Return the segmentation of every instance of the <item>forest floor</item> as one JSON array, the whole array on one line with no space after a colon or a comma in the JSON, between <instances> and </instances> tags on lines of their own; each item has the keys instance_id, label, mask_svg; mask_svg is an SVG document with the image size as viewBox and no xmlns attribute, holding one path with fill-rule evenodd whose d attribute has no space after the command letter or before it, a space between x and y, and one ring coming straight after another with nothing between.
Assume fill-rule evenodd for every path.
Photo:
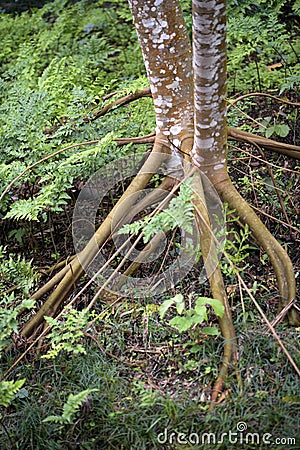
<instances>
[{"instance_id":1,"label":"forest floor","mask_svg":"<svg viewBox=\"0 0 300 450\"><path fill-rule=\"evenodd\" d=\"M287 439L296 439L299 425L299 400L296 375L248 297L233 274L227 271L225 278L239 344L239 368L244 384L242 392L232 372L226 388L213 414L208 411L209 399L222 354L222 339L197 333L179 333L159 318L158 308L164 296L145 299L99 300L94 309L94 325L88 328L82 341L86 351L84 355L61 354L54 360L40 358L49 348L48 339L43 339L37 355L33 349L14 370L15 377L20 374L27 379L27 387L20 391L14 404L5 411L0 421L1 449L130 449L183 448L231 449L233 444L229 437L230 432L238 432L241 440L242 427L250 433L259 433L256 442L241 441L239 449L266 448L297 449L300 444ZM299 283L300 264L299 233L295 230L299 226L300 198L299 161L266 151L262 152L248 144L238 146L229 144L230 174L244 196L257 210L263 221L289 252ZM38 224L22 244L10 246L8 222L4 231L1 244L7 245L9 253L24 254L42 272L73 253L72 230L72 212L84 180L76 180L71 191L72 200L59 215L50 214L47 222ZM270 320L276 316L279 301L275 278L269 263L246 230L241 233L239 223L230 223L230 238L235 244L233 254L240 273ZM54 411L59 415L68 393L88 388L100 389L99 395L91 394L80 410L80 414L72 423L64 425L41 421ZM201 262L168 296L180 293L189 298L195 294L209 296L209 288L198 281ZM276 330L296 361L300 361L299 342L299 330L280 322ZM269 99L253 98L247 114L262 117L279 108ZM300 145L299 116L291 118L289 136L283 141ZM100 222L122 191L120 185L105 202L98 218ZM79 299L75 306L81 311L97 291L93 284ZM3 359L3 369L7 368L23 349L19 342ZM140 276L150 275L157 269L150 264L144 264ZM214 442L205 440L199 448L200 438L214 430ZM25 184L19 188L25 198L31 187ZM289 113L289 106L282 106L279 111L286 117ZM270 432L272 445L263 441L263 436ZM41 285L51 276L49 272L40 279ZM84 285L85 277L78 285L73 295ZM221 439L222 433L227 433L226 439ZM272 183L275 179L277 191ZM184 442L180 432L185 434Z\"/></svg>"}]
</instances>

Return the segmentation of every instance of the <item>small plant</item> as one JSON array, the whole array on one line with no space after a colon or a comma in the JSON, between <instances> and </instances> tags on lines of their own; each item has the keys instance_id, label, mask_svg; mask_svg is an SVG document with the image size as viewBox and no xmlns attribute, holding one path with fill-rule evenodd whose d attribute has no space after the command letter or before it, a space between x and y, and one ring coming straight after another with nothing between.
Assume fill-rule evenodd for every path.
<instances>
[{"instance_id":1,"label":"small plant","mask_svg":"<svg viewBox=\"0 0 300 450\"><path fill-rule=\"evenodd\" d=\"M90 318L90 314L85 310L79 311L71 307L70 307L61 316L60 320L50 317L45 318L47 322L51 327L51 331L48 337L51 341L51 348L46 355L43 355L42 358L52 359L56 357L60 352L65 351L69 353L80 354L86 354L86 351L81 342L84 335L84 330L88 325Z\"/></svg>"},{"instance_id":2,"label":"small plant","mask_svg":"<svg viewBox=\"0 0 300 450\"><path fill-rule=\"evenodd\" d=\"M13 332L18 334L18 321L17 319L18 315L26 309L30 309L34 307L35 301L30 299L24 300L18 305L15 304L15 299L14 294L9 295L11 296L6 296L1 300L0 305L0 351L4 349L10 343L9 337Z\"/></svg>"},{"instance_id":3,"label":"small plant","mask_svg":"<svg viewBox=\"0 0 300 450\"><path fill-rule=\"evenodd\" d=\"M192 200L193 196L193 191L190 185L191 180L188 180L181 185L178 194L178 196L172 199L168 207L162 211L157 213L153 217L147 216L143 219L130 224L126 224L119 230L119 234L123 234L132 233L137 234L142 230L144 243L148 243L151 238L157 233L172 230L179 227L186 231L188 233L192 233L193 229L192 225L194 218L193 212L194 208Z\"/></svg>"},{"instance_id":4,"label":"small plant","mask_svg":"<svg viewBox=\"0 0 300 450\"><path fill-rule=\"evenodd\" d=\"M86 400L88 396L93 392L97 392L100 390L93 388L95 389L87 389L80 392L76 394L69 394L67 401L63 406L63 411L62 415L53 415L49 416L42 421L44 422L54 422L63 425L73 424L75 414L79 411L80 408Z\"/></svg>"},{"instance_id":5,"label":"small plant","mask_svg":"<svg viewBox=\"0 0 300 450\"><path fill-rule=\"evenodd\" d=\"M16 255L12 253L8 253L6 247L0 245L0 290L3 292L16 290L21 294L26 297L28 296L30 290L38 279L38 277L32 265L32 261L26 261L25 258L20 255L16 256Z\"/></svg>"},{"instance_id":6,"label":"small plant","mask_svg":"<svg viewBox=\"0 0 300 450\"><path fill-rule=\"evenodd\" d=\"M182 294L177 294L172 298L164 301L160 308L160 317L163 318L168 310L175 305L177 315L170 320L169 324L173 327L177 328L179 332L183 332L203 323L208 321L208 310L207 305L211 306L214 312L218 317L222 317L224 313L224 307L221 301L216 299L205 297L199 297L196 299L194 309L190 306L187 308ZM219 330L215 327L201 327L201 333L208 335L219 335Z\"/></svg>"},{"instance_id":7,"label":"small plant","mask_svg":"<svg viewBox=\"0 0 300 450\"><path fill-rule=\"evenodd\" d=\"M21 389L25 382L25 379L19 379L21 380L13 381L1 381L0 384L0 406L8 407L13 399L15 395Z\"/></svg>"},{"instance_id":8,"label":"small plant","mask_svg":"<svg viewBox=\"0 0 300 450\"><path fill-rule=\"evenodd\" d=\"M135 395L139 397L139 406L143 408L151 407L152 405L156 403L159 398L159 395L157 391L152 391L154 390L150 387L145 387L144 383L143 382L139 380L140 381L135 381L133 384L133 388L132 390Z\"/></svg>"},{"instance_id":9,"label":"small plant","mask_svg":"<svg viewBox=\"0 0 300 450\"><path fill-rule=\"evenodd\" d=\"M251 90L257 90L261 91L282 85L281 90L290 89L299 82L299 57L294 48L298 49L298 36L292 29L288 30L289 17L286 12L292 13L292 9L297 10L296 6L297 2L289 2L282 0L269 2L258 0L248 0L240 2L233 0L227 1L228 27L227 39L228 43L228 73L229 92L235 92Z\"/></svg>"},{"instance_id":10,"label":"small plant","mask_svg":"<svg viewBox=\"0 0 300 450\"><path fill-rule=\"evenodd\" d=\"M230 259L234 266L233 268L226 259L221 260L221 264L222 272L227 276L231 278L235 277L236 272L242 272L249 266L245 261L249 255L249 250L254 248L247 242L249 238L250 234L248 225L245 225L245 227L237 232L233 227L228 234L232 236L226 240L225 249L227 255Z\"/></svg>"},{"instance_id":11,"label":"small plant","mask_svg":"<svg viewBox=\"0 0 300 450\"><path fill-rule=\"evenodd\" d=\"M261 122L262 126L259 129L260 132L265 135L266 138L269 138L273 136L285 137L289 134L290 130L290 128L287 124L281 123L273 119L273 124L272 122L272 118L271 116L269 117L265 117Z\"/></svg>"},{"instance_id":12,"label":"small plant","mask_svg":"<svg viewBox=\"0 0 300 450\"><path fill-rule=\"evenodd\" d=\"M28 262L20 255L7 254L6 248L0 245L0 288L1 292L0 305L0 350L4 349L10 342L9 337L13 332L18 334L18 317L21 313L34 307L35 303L33 299L28 298L30 289L37 280L37 276L32 266L31 261Z\"/></svg>"}]
</instances>

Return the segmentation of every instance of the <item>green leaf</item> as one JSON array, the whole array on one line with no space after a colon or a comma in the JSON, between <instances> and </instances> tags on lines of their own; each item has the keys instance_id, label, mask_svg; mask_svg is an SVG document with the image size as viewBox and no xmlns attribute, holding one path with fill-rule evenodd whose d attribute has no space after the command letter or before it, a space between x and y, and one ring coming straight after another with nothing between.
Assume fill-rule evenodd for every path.
<instances>
[{"instance_id":1,"label":"green leaf","mask_svg":"<svg viewBox=\"0 0 300 450\"><path fill-rule=\"evenodd\" d=\"M26 379L20 379L22 380L12 381L2 381L0 384L0 405L5 407L9 406L9 405L14 397L15 394L20 390L24 383L25 383Z\"/></svg>"},{"instance_id":2,"label":"green leaf","mask_svg":"<svg viewBox=\"0 0 300 450\"><path fill-rule=\"evenodd\" d=\"M23 300L20 306L20 309L31 309L33 308L35 304L35 300L33 299L26 299L28 300Z\"/></svg>"},{"instance_id":3,"label":"green leaf","mask_svg":"<svg viewBox=\"0 0 300 450\"><path fill-rule=\"evenodd\" d=\"M177 313L181 315L185 308L184 298L182 294L176 294L175 296L170 299L165 300L160 307L159 310L160 317L163 318L167 311L171 306L175 304Z\"/></svg>"},{"instance_id":4,"label":"green leaf","mask_svg":"<svg viewBox=\"0 0 300 450\"><path fill-rule=\"evenodd\" d=\"M194 325L194 322L193 317L188 317L184 316L184 317L177 316L170 320L170 325L177 328L179 332L183 332L186 331Z\"/></svg>"},{"instance_id":5,"label":"green leaf","mask_svg":"<svg viewBox=\"0 0 300 450\"><path fill-rule=\"evenodd\" d=\"M172 299L166 299L162 304L159 309L160 318L163 318L165 315L168 309L174 304L174 300Z\"/></svg>"},{"instance_id":6,"label":"green leaf","mask_svg":"<svg viewBox=\"0 0 300 450\"><path fill-rule=\"evenodd\" d=\"M176 305L176 309L178 314L181 315L182 313L185 309L185 305L184 298L182 294L178 294L174 296L173 299Z\"/></svg>"},{"instance_id":7,"label":"green leaf","mask_svg":"<svg viewBox=\"0 0 300 450\"><path fill-rule=\"evenodd\" d=\"M218 328L214 327L203 327L205 328L201 329L201 332L206 335L216 336L220 335L220 330L219 332Z\"/></svg>"},{"instance_id":8,"label":"green leaf","mask_svg":"<svg viewBox=\"0 0 300 450\"><path fill-rule=\"evenodd\" d=\"M28 389L27 389L23 387L15 394L15 398L20 398L18 399L27 398L29 397L29 393Z\"/></svg>"},{"instance_id":9,"label":"green leaf","mask_svg":"<svg viewBox=\"0 0 300 450\"><path fill-rule=\"evenodd\" d=\"M42 420L44 421L41 422L48 422L61 423L65 423L62 418L62 416L59 416L51 415L46 418Z\"/></svg>"},{"instance_id":10,"label":"green leaf","mask_svg":"<svg viewBox=\"0 0 300 450\"><path fill-rule=\"evenodd\" d=\"M197 308L203 305L208 305L212 306L213 309L215 314L219 317L222 317L224 313L225 309L223 304L220 300L206 297L199 297L196 301L196 305L195 310L197 310Z\"/></svg>"},{"instance_id":11,"label":"green leaf","mask_svg":"<svg viewBox=\"0 0 300 450\"><path fill-rule=\"evenodd\" d=\"M285 137L289 134L290 130L290 127L288 125L284 124L277 124L275 127L275 134L276 134L281 137Z\"/></svg>"},{"instance_id":12,"label":"green leaf","mask_svg":"<svg viewBox=\"0 0 300 450\"><path fill-rule=\"evenodd\" d=\"M195 323L200 323L207 319L207 309L205 305L202 305L196 304L195 309L194 319Z\"/></svg>"},{"instance_id":13,"label":"green leaf","mask_svg":"<svg viewBox=\"0 0 300 450\"><path fill-rule=\"evenodd\" d=\"M207 321L207 311L205 306L203 306L203 309L200 309L199 307L199 313L193 314L192 317L193 321L195 324L199 324L203 322L203 321Z\"/></svg>"},{"instance_id":14,"label":"green leaf","mask_svg":"<svg viewBox=\"0 0 300 450\"><path fill-rule=\"evenodd\" d=\"M190 353L197 353L202 350L203 346L198 344L196 344L192 346L189 350Z\"/></svg>"},{"instance_id":15,"label":"green leaf","mask_svg":"<svg viewBox=\"0 0 300 450\"><path fill-rule=\"evenodd\" d=\"M265 134L266 138L270 138L275 132L275 126L271 126L269 127L265 130Z\"/></svg>"},{"instance_id":16,"label":"green leaf","mask_svg":"<svg viewBox=\"0 0 300 450\"><path fill-rule=\"evenodd\" d=\"M290 128L288 125L284 124L275 124L275 125L268 127L265 132L265 135L268 139L269 138L274 134L281 137L285 137L289 134L290 130Z\"/></svg>"}]
</instances>

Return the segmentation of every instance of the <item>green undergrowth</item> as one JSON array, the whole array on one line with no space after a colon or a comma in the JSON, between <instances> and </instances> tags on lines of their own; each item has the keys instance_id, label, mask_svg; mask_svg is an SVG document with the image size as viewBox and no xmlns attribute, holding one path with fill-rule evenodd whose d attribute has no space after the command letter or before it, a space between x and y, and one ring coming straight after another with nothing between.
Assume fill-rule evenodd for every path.
<instances>
[{"instance_id":1,"label":"green undergrowth","mask_svg":"<svg viewBox=\"0 0 300 450\"><path fill-rule=\"evenodd\" d=\"M99 168L113 160L132 152L131 146L118 147L113 140L118 137L131 137L152 132L154 125L154 117L150 99L144 99L137 105L130 105L114 112L101 119L93 120L94 115L104 105L127 93L132 92L147 85L142 60L131 21L127 2L113 1L109 3L102 1L95 2L85 1L70 4L65 0L58 0L48 3L41 9L16 15L0 14L1 37L0 70L1 100L0 109L1 122L0 141L0 188L2 192L11 181L30 165L63 148L75 144L98 140L98 143L66 150L42 163L26 173L14 185L1 202L1 218L23 221L47 221L46 211L60 212L70 197L70 191L76 179L86 179ZM106 101L101 98L115 91L116 95ZM142 146L138 151L146 150Z\"/></svg>"},{"instance_id":2,"label":"green undergrowth","mask_svg":"<svg viewBox=\"0 0 300 450\"><path fill-rule=\"evenodd\" d=\"M297 438L296 432L299 421L299 400L295 388L295 374L274 341L261 325L253 325L250 330L239 324L238 331L240 350L239 366L244 382L242 393L233 376L228 381L227 400L217 405L213 413L208 412L208 393L212 386L223 340L219 337L202 340L200 351L192 353L186 343L188 337L178 339L178 335L162 325L157 314L152 314L149 318L147 329L149 334L147 346L149 353L145 356L145 308L137 309L133 320L102 321L90 332L102 348L89 339L85 341L86 355L61 354L54 360L37 359L34 363L21 363L13 375L17 380L26 374L27 381L16 393L10 407L2 408L0 425L1 449L164 449L231 449L236 435L230 433L238 433L238 439L246 439L239 427L246 426L248 433L256 433L260 436L253 442L239 442L239 449L263 449L270 448L263 440L263 436L269 443L281 438L283 444L270 447L286 449L297 448L297 445L286 445L288 438ZM291 351L297 345L297 338L294 332L281 326L281 331ZM116 360L105 353L115 354ZM125 313L125 306L118 311ZM215 433L209 437L204 433Z\"/></svg>"},{"instance_id":3,"label":"green undergrowth","mask_svg":"<svg viewBox=\"0 0 300 450\"><path fill-rule=\"evenodd\" d=\"M299 87L300 40L299 35L299 16L300 6L299 1L288 2L281 0L263 1L265 0L243 1L229 0L228 5L228 66L229 88L233 93L244 93L248 90L261 92L272 88L278 93L278 86L281 93L286 89Z\"/></svg>"},{"instance_id":4,"label":"green undergrowth","mask_svg":"<svg viewBox=\"0 0 300 450\"><path fill-rule=\"evenodd\" d=\"M103 96L115 91L130 92L147 85L143 63L127 2L123 0L114 0L109 2L85 0L74 2L57 0L45 4L43 8L17 14L0 14L1 49L0 56L0 115L1 119L0 142L0 187L1 191L27 167L54 152L72 144L100 139L99 144L67 150L26 172L1 201L1 217L20 221L47 221L46 211L60 212L67 203L75 180L79 178L86 178L107 163L132 151L131 145L121 149L112 141L116 138L150 133L154 128L154 117L151 101L146 99L118 110L98 120L93 120L93 114L108 102L102 100ZM228 78L230 94L269 89L277 92L298 87L300 49L298 27L299 2L287 2L283 0L268 2L258 1L228 2ZM191 28L190 1L182 1L187 23ZM274 70L269 68L275 64L279 64ZM139 147L139 151L144 151L146 147Z\"/></svg>"}]
</instances>

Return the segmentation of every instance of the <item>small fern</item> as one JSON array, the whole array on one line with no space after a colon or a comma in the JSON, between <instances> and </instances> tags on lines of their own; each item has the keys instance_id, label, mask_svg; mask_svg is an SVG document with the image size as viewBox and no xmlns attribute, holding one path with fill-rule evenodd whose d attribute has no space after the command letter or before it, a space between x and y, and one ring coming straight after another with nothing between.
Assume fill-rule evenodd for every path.
<instances>
[{"instance_id":1,"label":"small fern","mask_svg":"<svg viewBox=\"0 0 300 450\"><path fill-rule=\"evenodd\" d=\"M63 406L63 411L62 415L51 415L44 419L43 422L51 422L58 423L62 425L67 425L73 423L75 414L79 411L80 408L86 400L87 397L93 392L98 392L100 389L87 389L76 394L69 394L67 401Z\"/></svg>"},{"instance_id":2,"label":"small fern","mask_svg":"<svg viewBox=\"0 0 300 450\"><path fill-rule=\"evenodd\" d=\"M33 308L36 302L32 299L28 298L30 289L34 284L37 279L37 277L32 266L31 261L27 262L21 255L7 254L6 247L0 246L0 289L2 293L0 300L0 351L9 344L9 337L13 332L18 333L18 315L25 310ZM12 288L13 292L8 293Z\"/></svg>"},{"instance_id":3,"label":"small fern","mask_svg":"<svg viewBox=\"0 0 300 450\"><path fill-rule=\"evenodd\" d=\"M164 232L179 227L191 234L193 230L192 224L194 217L193 212L194 208L192 200L193 196L193 191L188 181L181 185L178 195L170 201L169 207L163 211L156 214L151 218L148 216L141 220L130 224L126 224L119 230L119 234L123 234L132 233L136 234L142 230L144 243L148 243L152 236L160 232Z\"/></svg>"},{"instance_id":4,"label":"small fern","mask_svg":"<svg viewBox=\"0 0 300 450\"><path fill-rule=\"evenodd\" d=\"M49 317L45 317L46 322L51 326L51 333L47 336L51 341L51 349L41 358L51 359L55 358L60 352L65 351L69 353L80 354L85 354L86 352L85 348L80 342L84 336L83 330L87 325L91 317L87 310L77 311L76 309L69 307L59 320Z\"/></svg>"},{"instance_id":5,"label":"small fern","mask_svg":"<svg viewBox=\"0 0 300 450\"><path fill-rule=\"evenodd\" d=\"M23 385L25 383L25 379L19 379L21 380L13 381L1 381L0 384L0 406L8 407L13 399L15 395Z\"/></svg>"}]
</instances>

